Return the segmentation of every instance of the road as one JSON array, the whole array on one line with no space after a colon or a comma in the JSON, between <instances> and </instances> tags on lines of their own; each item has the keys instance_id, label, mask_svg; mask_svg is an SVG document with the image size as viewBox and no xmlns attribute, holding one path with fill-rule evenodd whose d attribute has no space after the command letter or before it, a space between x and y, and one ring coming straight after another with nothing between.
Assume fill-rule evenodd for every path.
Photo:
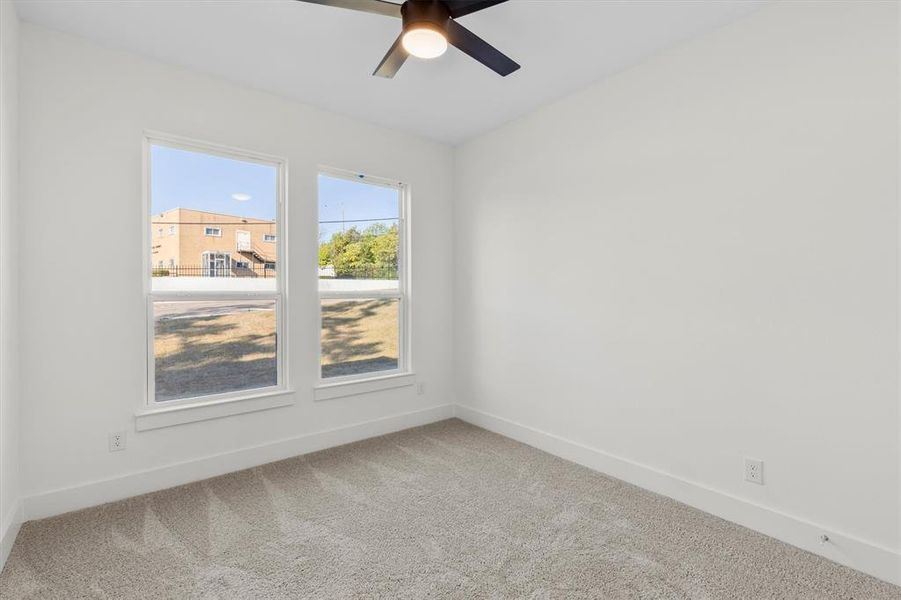
<instances>
[{"instance_id":1,"label":"road","mask_svg":"<svg viewBox=\"0 0 901 600\"><path fill-rule=\"evenodd\" d=\"M197 301L155 302L154 307L154 314L156 319L194 318L217 316L240 312L272 310L275 302L267 300L244 300L238 301L230 300L228 301Z\"/></svg>"}]
</instances>

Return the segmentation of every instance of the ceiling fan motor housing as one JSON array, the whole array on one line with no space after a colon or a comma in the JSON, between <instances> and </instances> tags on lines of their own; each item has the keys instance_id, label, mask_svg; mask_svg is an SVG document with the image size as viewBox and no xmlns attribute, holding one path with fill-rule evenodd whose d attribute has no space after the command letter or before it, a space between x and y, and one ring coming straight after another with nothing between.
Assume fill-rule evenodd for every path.
<instances>
[{"instance_id":1,"label":"ceiling fan motor housing","mask_svg":"<svg viewBox=\"0 0 901 600\"><path fill-rule=\"evenodd\" d=\"M402 20L402 30L372 75L392 79L410 55L429 60L442 55L450 44L503 77L519 69L520 65L460 24L456 19L503 3L509 0L407 0L400 4L393 0L299 0L305 2L371 13Z\"/></svg>"},{"instance_id":2,"label":"ceiling fan motor housing","mask_svg":"<svg viewBox=\"0 0 901 600\"><path fill-rule=\"evenodd\" d=\"M447 29L447 23L451 17L449 10L445 4L439 0L407 0L401 7L402 22L404 33L413 29L428 28L438 31L444 35Z\"/></svg>"}]
</instances>

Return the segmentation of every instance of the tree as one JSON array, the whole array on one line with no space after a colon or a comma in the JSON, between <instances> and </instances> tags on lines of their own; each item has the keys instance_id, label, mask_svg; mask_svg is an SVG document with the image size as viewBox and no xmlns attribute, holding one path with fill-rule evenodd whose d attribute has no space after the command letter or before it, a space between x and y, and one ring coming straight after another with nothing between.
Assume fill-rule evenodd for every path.
<instances>
[{"instance_id":1,"label":"tree","mask_svg":"<svg viewBox=\"0 0 901 600\"><path fill-rule=\"evenodd\" d=\"M361 232L354 227L347 230L333 234L330 240L319 244L319 267L333 266L337 277L354 278L358 277L373 278L396 278L398 238L398 228L396 224L389 227L382 223L375 223Z\"/></svg>"}]
</instances>

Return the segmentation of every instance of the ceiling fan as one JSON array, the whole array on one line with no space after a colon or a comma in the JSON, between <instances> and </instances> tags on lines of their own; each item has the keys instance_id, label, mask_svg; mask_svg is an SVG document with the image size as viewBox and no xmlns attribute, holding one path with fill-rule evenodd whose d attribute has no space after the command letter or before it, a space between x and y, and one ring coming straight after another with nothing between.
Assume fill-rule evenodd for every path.
<instances>
[{"instance_id":1,"label":"ceiling fan","mask_svg":"<svg viewBox=\"0 0 901 600\"><path fill-rule=\"evenodd\" d=\"M394 77L409 55L429 59L443 55L449 43L504 77L519 69L520 65L458 23L455 19L507 1L503 0L407 0L402 4L381 0L298 0L306 2L378 14L402 19L402 31L372 75L388 78Z\"/></svg>"}]
</instances>

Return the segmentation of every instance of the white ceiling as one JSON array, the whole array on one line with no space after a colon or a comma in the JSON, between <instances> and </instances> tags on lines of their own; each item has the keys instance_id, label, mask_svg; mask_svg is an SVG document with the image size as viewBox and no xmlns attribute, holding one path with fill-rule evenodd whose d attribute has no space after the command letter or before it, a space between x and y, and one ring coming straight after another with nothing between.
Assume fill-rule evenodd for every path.
<instances>
[{"instance_id":1,"label":"white ceiling","mask_svg":"<svg viewBox=\"0 0 901 600\"><path fill-rule=\"evenodd\" d=\"M174 64L209 73L370 122L456 144L639 62L656 51L740 17L764 3L760 0L665 0L661 1L555 0L514 0L459 19L463 24L521 64L521 69L504 79L453 48L432 62L410 58L393 80L370 75L400 31L399 19L288 0L18 0L19 18Z\"/></svg>"}]
</instances>

